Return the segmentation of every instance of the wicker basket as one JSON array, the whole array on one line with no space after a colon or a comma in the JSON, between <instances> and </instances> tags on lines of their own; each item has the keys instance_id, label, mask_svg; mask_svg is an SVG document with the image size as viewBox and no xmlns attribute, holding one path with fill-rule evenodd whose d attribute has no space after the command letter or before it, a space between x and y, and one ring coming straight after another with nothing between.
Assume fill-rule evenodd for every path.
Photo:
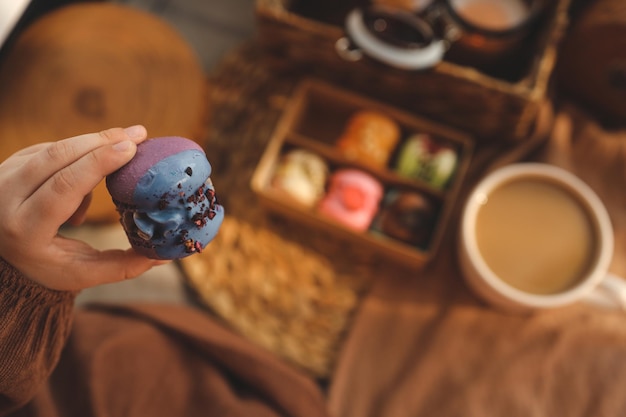
<instances>
[{"instance_id":1,"label":"wicker basket","mask_svg":"<svg viewBox=\"0 0 626 417\"><path fill-rule=\"evenodd\" d=\"M339 57L335 49L335 42L344 35L340 15L348 9L347 0L329 4L328 9L334 8L336 18L324 20L307 12L303 6L304 0L297 2L286 0L256 0L259 40L270 58L275 58L276 70L301 71L322 77L338 85L356 90L361 93L434 119L473 134L480 140L521 140L529 135L541 103L547 97L549 80L553 70L558 46L568 24L568 11L570 0L551 2L544 18L526 46L527 58L512 79L490 75L473 68L446 61L427 71L409 71L397 69L366 59L355 62L348 62ZM316 11L325 7L323 2L316 5Z\"/></svg>"}]
</instances>

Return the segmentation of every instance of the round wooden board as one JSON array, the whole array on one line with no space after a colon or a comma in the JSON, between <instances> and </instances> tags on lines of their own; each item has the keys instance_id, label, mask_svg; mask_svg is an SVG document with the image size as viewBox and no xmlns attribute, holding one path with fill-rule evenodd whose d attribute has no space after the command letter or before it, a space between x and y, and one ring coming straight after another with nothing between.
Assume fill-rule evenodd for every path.
<instances>
[{"instance_id":1,"label":"round wooden board","mask_svg":"<svg viewBox=\"0 0 626 417\"><path fill-rule=\"evenodd\" d=\"M109 128L142 124L147 127L150 136L178 135L201 141L208 116L207 85L205 75L195 53L180 35L167 23L152 15L127 6L109 3L84 3L63 7L38 19L19 36L0 64L0 159L3 160L19 149L44 141L52 141ZM87 221L97 222L117 220L118 216L105 187L102 182L94 192L92 204L87 215Z\"/></svg>"}]
</instances>

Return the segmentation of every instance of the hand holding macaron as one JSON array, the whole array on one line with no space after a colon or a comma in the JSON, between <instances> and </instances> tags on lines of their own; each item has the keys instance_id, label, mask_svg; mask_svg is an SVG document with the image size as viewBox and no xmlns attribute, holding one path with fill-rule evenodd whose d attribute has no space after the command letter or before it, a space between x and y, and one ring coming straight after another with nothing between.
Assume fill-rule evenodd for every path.
<instances>
[{"instance_id":1,"label":"hand holding macaron","mask_svg":"<svg viewBox=\"0 0 626 417\"><path fill-rule=\"evenodd\" d=\"M140 255L132 249L99 251L83 242L59 236L59 230L64 223L78 224L82 222L90 200L90 193L105 177L130 161L136 153L137 145L146 139L147 133L143 126L134 126L126 129L115 128L52 142L38 144L24 149L12 155L0 164L0 189L3 199L0 209L0 256L29 278L48 288L59 290L76 290L135 277L160 263Z\"/></svg>"}]
</instances>

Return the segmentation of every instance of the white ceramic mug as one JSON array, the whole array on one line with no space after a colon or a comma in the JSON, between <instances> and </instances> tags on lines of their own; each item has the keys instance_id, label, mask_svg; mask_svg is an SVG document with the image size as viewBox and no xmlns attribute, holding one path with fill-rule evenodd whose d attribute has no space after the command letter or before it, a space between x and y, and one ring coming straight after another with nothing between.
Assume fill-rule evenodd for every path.
<instances>
[{"instance_id":1,"label":"white ceramic mug","mask_svg":"<svg viewBox=\"0 0 626 417\"><path fill-rule=\"evenodd\" d=\"M560 168L542 163L516 163L495 170L480 181L468 197L463 210L460 224L458 256L461 270L467 283L476 294L495 307L514 312L525 312L541 309L558 307L580 301L585 301L598 305L626 310L626 281L609 273L608 269L613 255L613 230L607 210L596 194L581 180L573 174ZM510 182L525 179L548 183L568 193L580 204L590 222L595 238L590 263L575 285L556 293L546 294L531 293L509 284L494 272L479 249L477 234L477 221L479 212L495 190ZM506 234L506 229L496 232ZM526 262L534 262L531 258Z\"/></svg>"}]
</instances>

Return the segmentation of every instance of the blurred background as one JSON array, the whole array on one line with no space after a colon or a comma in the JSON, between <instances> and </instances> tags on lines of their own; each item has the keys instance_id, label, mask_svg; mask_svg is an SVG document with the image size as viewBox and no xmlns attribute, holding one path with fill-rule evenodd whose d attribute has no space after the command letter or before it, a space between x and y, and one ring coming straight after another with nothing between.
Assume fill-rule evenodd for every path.
<instances>
[{"instance_id":1,"label":"blurred background","mask_svg":"<svg viewBox=\"0 0 626 417\"><path fill-rule=\"evenodd\" d=\"M0 0L0 161L31 143L55 140L114 126L146 125L150 136L182 135L208 145L216 190L228 218L210 249L177 263L156 268L137 279L86 290L78 296L78 303L143 301L188 304L197 302L185 279L190 277L204 304L248 337L320 376L328 376L354 313L375 283L384 294L417 294L412 306L464 307L475 304L455 270L453 233L457 196L490 167L525 159L541 145L549 143L547 160L570 169L592 184L614 210L617 235L616 253L626 253L626 207L623 195L626 148L623 130L606 130L577 106L611 118L619 127L626 125L626 11L623 0L527 0L546 7L527 39L494 62L473 62L459 49L430 71L405 71L365 57L357 62L342 60L336 50L337 40L345 36L343 11L371 2L415 5L415 0ZM407 184L446 202L445 214L436 223L442 254L434 257L436 250L388 245L365 234L322 230L311 213L296 221L262 210L250 180L265 151L289 129L340 166L345 162L329 147L353 110L370 106L369 98L406 112L401 119L422 130L433 120L472 135L472 152L459 152L468 176L457 175L454 186L442 192L412 181ZM89 222L80 228L63 228L64 235L87 241L98 249L129 247L106 189L96 188ZM313 75L332 86L311 88L312 106L289 106L292 93L303 78ZM398 251L420 261L434 260L424 273L384 255ZM290 120L291 126L276 134L277 120L294 108L303 113ZM470 40L484 39L470 31L463 47L473 50ZM382 171L386 183L395 183L395 175ZM626 259L615 260L618 271L626 270ZM340 92L351 90L354 96L347 100ZM403 284L388 292L387 283ZM280 200L276 206L291 207Z\"/></svg>"},{"instance_id":2,"label":"blurred background","mask_svg":"<svg viewBox=\"0 0 626 417\"><path fill-rule=\"evenodd\" d=\"M179 30L182 35L190 44L198 54L204 69L209 72L228 51L241 44L242 41L249 39L254 35L254 0L117 0L117 2L151 12L159 16Z\"/></svg>"},{"instance_id":3,"label":"blurred background","mask_svg":"<svg viewBox=\"0 0 626 417\"><path fill-rule=\"evenodd\" d=\"M254 0L113 0L110 2L128 5L155 14L174 26L196 51L205 70L210 70L227 51L254 35ZM80 0L1 0L0 5L0 44L12 41L22 29L38 17L54 9L67 4L80 3Z\"/></svg>"}]
</instances>

